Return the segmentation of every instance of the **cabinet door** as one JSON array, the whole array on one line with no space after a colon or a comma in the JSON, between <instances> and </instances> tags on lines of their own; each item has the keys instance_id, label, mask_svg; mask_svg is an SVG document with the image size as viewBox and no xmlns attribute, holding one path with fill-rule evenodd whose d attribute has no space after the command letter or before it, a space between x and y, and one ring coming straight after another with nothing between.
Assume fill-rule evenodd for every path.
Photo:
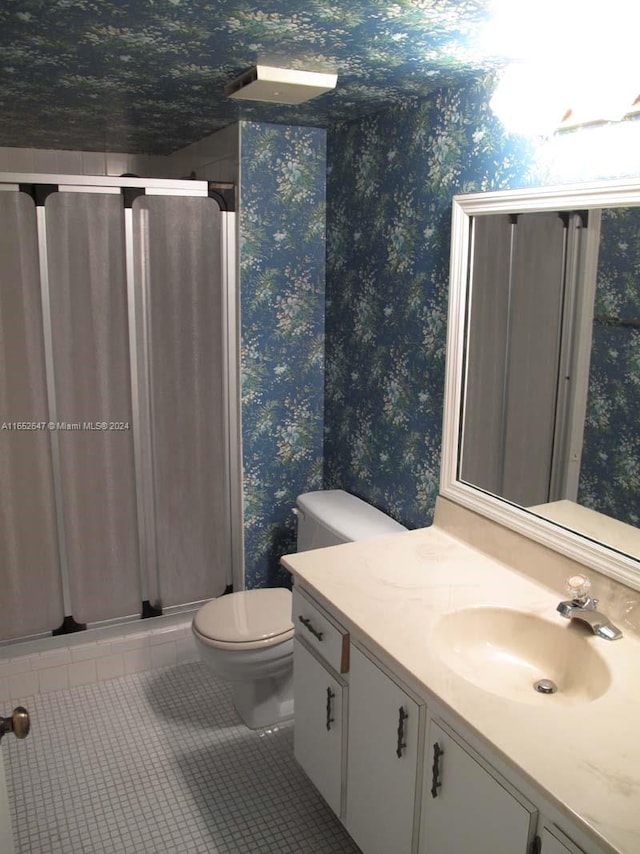
<instances>
[{"instance_id":1,"label":"cabinet door","mask_svg":"<svg viewBox=\"0 0 640 854\"><path fill-rule=\"evenodd\" d=\"M1 749L0 750L0 851L4 854L13 854L14 850L13 837L7 788Z\"/></svg>"},{"instance_id":2,"label":"cabinet door","mask_svg":"<svg viewBox=\"0 0 640 854\"><path fill-rule=\"evenodd\" d=\"M420 708L402 689L356 648L352 646L350 657L347 776L346 828L365 854L411 854L413 837L420 715Z\"/></svg>"},{"instance_id":3,"label":"cabinet door","mask_svg":"<svg viewBox=\"0 0 640 854\"><path fill-rule=\"evenodd\" d=\"M429 728L424 778L420 854L442 854L448 852L459 854L527 854L537 811L499 781L444 729L432 722Z\"/></svg>"},{"instance_id":4,"label":"cabinet door","mask_svg":"<svg viewBox=\"0 0 640 854\"><path fill-rule=\"evenodd\" d=\"M344 728L343 715L346 693L342 683L309 651L299 639L294 638L294 756L329 805L337 815L341 817L343 753L343 734Z\"/></svg>"},{"instance_id":5,"label":"cabinet door","mask_svg":"<svg viewBox=\"0 0 640 854\"><path fill-rule=\"evenodd\" d=\"M560 831L556 827L551 828L544 826L542 833L540 854L584 854L584 852L573 843Z\"/></svg>"}]
</instances>

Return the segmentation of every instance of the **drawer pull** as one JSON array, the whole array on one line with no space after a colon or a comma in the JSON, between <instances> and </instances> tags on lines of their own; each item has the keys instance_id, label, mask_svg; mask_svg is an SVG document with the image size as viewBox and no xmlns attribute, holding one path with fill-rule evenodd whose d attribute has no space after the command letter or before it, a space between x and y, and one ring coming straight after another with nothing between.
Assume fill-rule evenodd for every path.
<instances>
[{"instance_id":1,"label":"drawer pull","mask_svg":"<svg viewBox=\"0 0 640 854\"><path fill-rule=\"evenodd\" d=\"M434 742L433 749L432 781L431 794L432 798L436 798L438 795L438 788L441 787L442 783L439 778L440 769L439 764L440 757L442 756L444 751L442 750L437 742Z\"/></svg>"},{"instance_id":2,"label":"drawer pull","mask_svg":"<svg viewBox=\"0 0 640 854\"><path fill-rule=\"evenodd\" d=\"M331 700L335 697L335 693L331 691L331 687L327 687L326 713L326 727L327 731L330 731L331 725L335 720L331 715Z\"/></svg>"},{"instance_id":3,"label":"drawer pull","mask_svg":"<svg viewBox=\"0 0 640 854\"><path fill-rule=\"evenodd\" d=\"M399 716L397 732L397 742L396 755L398 758L402 758L402 750L406 748L405 734L404 729L404 724L409 715L405 711L403 707L399 707Z\"/></svg>"},{"instance_id":4,"label":"drawer pull","mask_svg":"<svg viewBox=\"0 0 640 854\"><path fill-rule=\"evenodd\" d=\"M299 615L298 619L313 636L316 637L318 641L322 641L323 637L323 632L319 631L312 626L310 619L304 617Z\"/></svg>"}]
</instances>

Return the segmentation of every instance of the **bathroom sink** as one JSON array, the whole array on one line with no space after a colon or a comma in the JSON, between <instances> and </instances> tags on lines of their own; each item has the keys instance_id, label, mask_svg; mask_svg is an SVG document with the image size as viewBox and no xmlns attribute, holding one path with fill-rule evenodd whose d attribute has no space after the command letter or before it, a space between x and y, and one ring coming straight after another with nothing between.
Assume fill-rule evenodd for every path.
<instances>
[{"instance_id":1,"label":"bathroom sink","mask_svg":"<svg viewBox=\"0 0 640 854\"><path fill-rule=\"evenodd\" d=\"M606 691L611 680L606 662L592 644L582 627L555 623L532 614L506 608L490 607L475 607L448 613L438 622L432 641L442 661L462 678L487 691L520 702L543 704L575 704L594 701ZM542 686L535 687L543 679Z\"/></svg>"}]
</instances>

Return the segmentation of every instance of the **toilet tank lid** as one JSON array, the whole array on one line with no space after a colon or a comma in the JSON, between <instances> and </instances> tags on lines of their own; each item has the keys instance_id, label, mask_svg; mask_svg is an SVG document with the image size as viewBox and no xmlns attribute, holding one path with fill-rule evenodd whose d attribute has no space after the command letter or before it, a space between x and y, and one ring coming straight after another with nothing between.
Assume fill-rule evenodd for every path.
<instances>
[{"instance_id":1,"label":"toilet tank lid","mask_svg":"<svg viewBox=\"0 0 640 854\"><path fill-rule=\"evenodd\" d=\"M391 533L399 533L408 529L382 512L353 495L342 490L320 490L299 495L297 499L298 508L306 516L311 516L314 520L323 525L336 536L348 542L360 540Z\"/></svg>"}]
</instances>

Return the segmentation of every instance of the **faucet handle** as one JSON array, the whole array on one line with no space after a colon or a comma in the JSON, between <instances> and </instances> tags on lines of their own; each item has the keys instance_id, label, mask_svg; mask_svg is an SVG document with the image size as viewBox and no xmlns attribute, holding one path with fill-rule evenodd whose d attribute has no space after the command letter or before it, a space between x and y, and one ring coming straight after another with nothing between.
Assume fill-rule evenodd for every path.
<instances>
[{"instance_id":1,"label":"faucet handle","mask_svg":"<svg viewBox=\"0 0 640 854\"><path fill-rule=\"evenodd\" d=\"M567 579L566 585L566 589L572 599L582 603L586 602L589 598L589 592L591 588L591 583L587 576L581 574L577 574Z\"/></svg>"}]
</instances>

